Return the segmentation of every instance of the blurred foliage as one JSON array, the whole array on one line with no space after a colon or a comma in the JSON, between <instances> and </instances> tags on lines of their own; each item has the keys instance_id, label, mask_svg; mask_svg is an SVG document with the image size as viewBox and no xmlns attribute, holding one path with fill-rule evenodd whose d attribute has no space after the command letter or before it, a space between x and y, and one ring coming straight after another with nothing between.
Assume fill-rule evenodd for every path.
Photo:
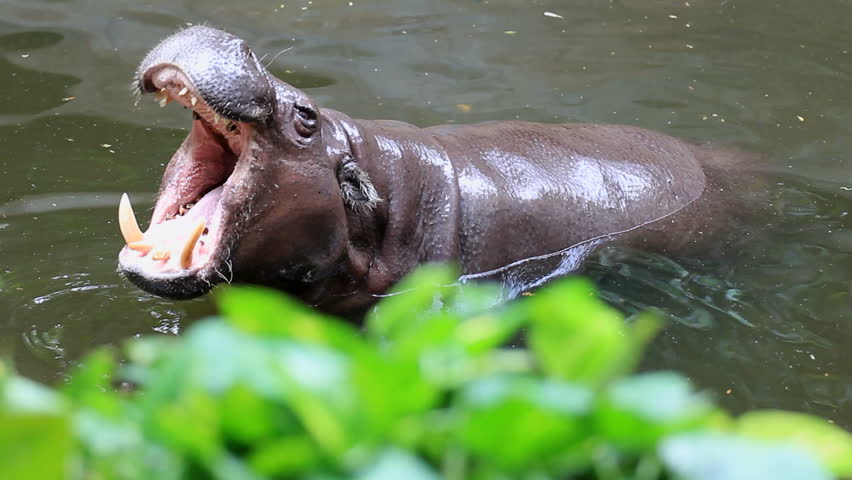
<instances>
[{"instance_id":1,"label":"blurred foliage","mask_svg":"<svg viewBox=\"0 0 852 480\"><path fill-rule=\"evenodd\" d=\"M551 479L653 480L820 479L852 476L852 435L824 420L797 413L758 410L733 419L676 372L633 374L642 349L659 326L653 316L640 316L628 324L581 279L563 280L519 301L496 305L494 286L456 284L452 270L428 266L414 273L368 315L363 330L320 314L278 293L255 288L228 288L218 295L221 316L196 323L181 338L149 336L134 340L126 346L127 361L119 363L109 349L92 352L60 390L51 390L17 376L0 363L0 471L5 479L273 479L302 478L314 480ZM508 346L524 338L529 347Z\"/></svg>"}]
</instances>

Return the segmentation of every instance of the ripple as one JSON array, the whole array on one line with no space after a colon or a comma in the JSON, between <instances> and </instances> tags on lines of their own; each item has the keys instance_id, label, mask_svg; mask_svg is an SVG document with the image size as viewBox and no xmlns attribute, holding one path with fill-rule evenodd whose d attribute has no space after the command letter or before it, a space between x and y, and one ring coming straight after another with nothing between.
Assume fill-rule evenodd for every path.
<instances>
[{"instance_id":1,"label":"ripple","mask_svg":"<svg viewBox=\"0 0 852 480\"><path fill-rule=\"evenodd\" d=\"M55 298L72 293L86 292L96 290L108 288L113 288L117 285L111 284L113 285L89 285L79 286L61 290L45 295L37 297L32 300L33 304L39 305L55 299Z\"/></svg>"}]
</instances>

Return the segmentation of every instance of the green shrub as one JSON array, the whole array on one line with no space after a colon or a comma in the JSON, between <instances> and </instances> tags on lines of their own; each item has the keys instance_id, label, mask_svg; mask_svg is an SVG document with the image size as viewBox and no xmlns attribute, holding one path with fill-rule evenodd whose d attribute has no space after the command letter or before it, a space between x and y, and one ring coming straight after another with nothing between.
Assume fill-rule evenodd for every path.
<instances>
[{"instance_id":1,"label":"green shrub","mask_svg":"<svg viewBox=\"0 0 852 480\"><path fill-rule=\"evenodd\" d=\"M767 411L731 418L676 373L662 372L628 376L657 327L653 316L643 316L626 325L620 314L602 303L584 280L570 278L519 301L495 307L493 287L478 285L455 286L453 273L444 268L420 269L369 315L363 330L322 315L277 293L254 288L228 288L218 294L221 316L196 323L179 338L150 336L130 342L126 349L127 361L119 365L110 350L92 352L63 387L55 392L14 375L0 364L0 477L14 479L246 479L279 478L392 480L403 479L693 479L697 480L818 479L852 475L852 435L826 421L800 414ZM505 346L524 337L529 348ZM119 388L118 378L134 386Z\"/></svg>"}]
</instances>

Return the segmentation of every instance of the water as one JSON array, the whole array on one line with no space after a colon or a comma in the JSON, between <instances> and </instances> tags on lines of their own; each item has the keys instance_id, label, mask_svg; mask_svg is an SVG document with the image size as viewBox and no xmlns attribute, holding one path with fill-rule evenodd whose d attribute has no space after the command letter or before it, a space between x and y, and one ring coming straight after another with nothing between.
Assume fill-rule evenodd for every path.
<instances>
[{"instance_id":1,"label":"water","mask_svg":"<svg viewBox=\"0 0 852 480\"><path fill-rule=\"evenodd\" d=\"M193 320L214 311L209 299L175 303L142 293L116 276L116 254L121 245L115 218L118 194L131 191L144 225L162 169L186 133L188 113L178 108L159 109L150 100L135 108L128 87L135 66L150 47L184 23L210 22L246 38L283 79L307 90L320 103L359 118L391 118L423 125L505 119L556 122L580 121L633 124L696 140L736 145L767 157L780 180L774 188L776 219L766 235L721 258L669 258L615 249L604 250L585 268L608 300L629 313L654 306L672 318L645 358L645 368L679 368L729 408L777 407L818 413L852 428L852 274L852 138L848 133L852 115L852 55L848 32L852 1L826 0L817 8L800 1L561 1L383 0L266 2L259 0L225 3L208 0L181 0L150 5L117 0L0 1L0 312L0 348L24 374L54 384L93 346L118 344L141 333L177 334Z\"/></svg>"}]
</instances>

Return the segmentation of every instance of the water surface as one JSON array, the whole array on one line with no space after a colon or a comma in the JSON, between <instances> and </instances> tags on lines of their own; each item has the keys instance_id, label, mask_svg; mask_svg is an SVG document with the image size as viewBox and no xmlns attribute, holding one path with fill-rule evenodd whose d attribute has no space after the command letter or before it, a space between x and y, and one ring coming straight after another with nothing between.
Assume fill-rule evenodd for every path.
<instances>
[{"instance_id":1,"label":"water surface","mask_svg":"<svg viewBox=\"0 0 852 480\"><path fill-rule=\"evenodd\" d=\"M671 258L610 248L594 258L585 271L600 284L605 297L628 313L660 307L672 320L646 356L646 368L679 368L730 408L779 407L818 413L852 428L852 213L852 140L850 136L852 67L848 30L852 2L826 0L817 8L802 1L646 1L393 0L238 2L178 0L147 5L123 0L0 1L0 316L0 351L14 359L21 373L54 383L90 348L149 333L177 334L192 321L214 310L209 299L175 303L142 293L116 276L116 254L121 244L114 218L119 193L132 191L144 223L163 168L190 125L188 113L178 108L160 109L148 100L136 108L128 89L133 70L148 49L179 26L207 21L246 38L284 80L307 90L321 104L360 118L391 118L422 125L506 119L552 122L604 122L636 125L695 140L735 145L767 158L778 177L772 192L777 219L762 238L718 258Z\"/></svg>"}]
</instances>

